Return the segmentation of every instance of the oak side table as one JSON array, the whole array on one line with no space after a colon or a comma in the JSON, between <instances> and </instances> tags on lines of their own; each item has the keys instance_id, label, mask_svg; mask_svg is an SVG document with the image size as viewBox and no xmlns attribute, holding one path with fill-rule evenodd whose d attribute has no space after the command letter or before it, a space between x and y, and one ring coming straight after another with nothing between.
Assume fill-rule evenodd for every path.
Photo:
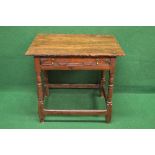
<instances>
[{"instance_id":1,"label":"oak side table","mask_svg":"<svg viewBox=\"0 0 155 155\"><path fill-rule=\"evenodd\" d=\"M114 82L114 75L116 59L117 56L123 56L125 55L122 49L119 44L116 40L114 36L108 35L97 35L75 34L40 34L37 35L28 49L26 55L34 57L34 61L37 80L38 105L38 111L40 122L43 122L46 115L63 115L61 114L70 115L105 115L105 119L107 123L111 121L112 113L112 97ZM49 95L49 88L98 88L101 94L104 98L106 103L106 109L100 110L60 110L48 109L44 108L44 97ZM48 81L48 70L101 70L101 78L100 83L96 84L50 84ZM106 93L105 89L105 71L108 71L109 75L108 84L108 89ZM44 80L42 82L41 74L43 73Z\"/></svg>"}]
</instances>

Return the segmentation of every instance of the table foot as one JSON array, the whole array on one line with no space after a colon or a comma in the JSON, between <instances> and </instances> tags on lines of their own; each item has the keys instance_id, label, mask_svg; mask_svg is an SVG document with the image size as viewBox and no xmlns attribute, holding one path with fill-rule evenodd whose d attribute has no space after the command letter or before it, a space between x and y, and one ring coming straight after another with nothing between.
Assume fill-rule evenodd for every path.
<instances>
[{"instance_id":1,"label":"table foot","mask_svg":"<svg viewBox=\"0 0 155 155\"><path fill-rule=\"evenodd\" d=\"M38 114L40 123L43 123L44 121L45 115L40 111L38 111ZM40 108L40 110L41 110L41 109Z\"/></svg>"},{"instance_id":2,"label":"table foot","mask_svg":"<svg viewBox=\"0 0 155 155\"><path fill-rule=\"evenodd\" d=\"M44 118L40 118L39 121L40 119L40 123L44 123Z\"/></svg>"},{"instance_id":3,"label":"table foot","mask_svg":"<svg viewBox=\"0 0 155 155\"><path fill-rule=\"evenodd\" d=\"M107 113L105 117L107 123L111 122L112 114L112 102L107 102Z\"/></svg>"}]
</instances>

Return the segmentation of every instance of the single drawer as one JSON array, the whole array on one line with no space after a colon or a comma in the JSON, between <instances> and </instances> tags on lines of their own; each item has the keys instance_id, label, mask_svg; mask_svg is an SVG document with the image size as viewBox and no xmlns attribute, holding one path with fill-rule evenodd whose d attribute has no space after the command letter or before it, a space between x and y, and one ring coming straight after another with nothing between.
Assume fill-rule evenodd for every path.
<instances>
[{"instance_id":1,"label":"single drawer","mask_svg":"<svg viewBox=\"0 0 155 155\"><path fill-rule=\"evenodd\" d=\"M79 66L110 66L110 58L63 58L59 57L58 59L58 57L54 58L53 57L49 57L47 58L41 58L41 65L44 66L72 66L70 67Z\"/></svg>"}]
</instances>

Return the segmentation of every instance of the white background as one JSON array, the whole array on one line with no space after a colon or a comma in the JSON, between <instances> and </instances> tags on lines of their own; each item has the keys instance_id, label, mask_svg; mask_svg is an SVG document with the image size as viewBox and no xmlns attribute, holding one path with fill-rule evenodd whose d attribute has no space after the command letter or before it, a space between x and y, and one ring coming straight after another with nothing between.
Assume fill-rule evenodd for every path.
<instances>
[{"instance_id":1,"label":"white background","mask_svg":"<svg viewBox=\"0 0 155 155\"><path fill-rule=\"evenodd\" d=\"M21 26L29 26L33 25L38 26L103 26L155 26L155 5L153 0L105 0L35 0L0 0L0 26L12 26L16 25ZM0 129L0 154L3 155L11 154L20 155L27 155L31 154L35 155L43 154L62 155L86 155L117 154L121 155L142 154L155 155L155 134L154 130L104 130L54 130L4 130Z\"/></svg>"},{"instance_id":2,"label":"white background","mask_svg":"<svg viewBox=\"0 0 155 155\"><path fill-rule=\"evenodd\" d=\"M154 0L0 0L0 25L51 25L56 25L54 26L61 25L76 25L74 26L83 25L101 25L99 26L108 25L122 25L120 26L129 25L155 25L155 9Z\"/></svg>"},{"instance_id":3,"label":"white background","mask_svg":"<svg viewBox=\"0 0 155 155\"><path fill-rule=\"evenodd\" d=\"M60 129L56 129L50 130L46 129L42 130L25 129L21 130L0 130L0 154L5 155L31 155L29 154L36 155L50 154L53 155L103 155L105 154L110 155L114 154L123 155L155 155L155 150L154 146L155 142L155 134L154 130L125 130L104 130L100 129L94 130L88 129L90 130L82 129L80 130L76 129L72 130Z\"/></svg>"}]
</instances>

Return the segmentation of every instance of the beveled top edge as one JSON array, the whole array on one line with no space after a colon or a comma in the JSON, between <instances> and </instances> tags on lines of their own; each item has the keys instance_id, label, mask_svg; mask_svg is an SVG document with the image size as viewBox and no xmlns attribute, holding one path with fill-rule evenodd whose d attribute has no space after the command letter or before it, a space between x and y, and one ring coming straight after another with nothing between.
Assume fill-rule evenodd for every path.
<instances>
[{"instance_id":1,"label":"beveled top edge","mask_svg":"<svg viewBox=\"0 0 155 155\"><path fill-rule=\"evenodd\" d=\"M75 54L66 54L62 55L56 54L28 54L27 55L28 51L24 54L27 56L46 56L61 57L73 57L71 56L76 57L97 57L97 56L101 57L105 56L110 57L123 56L127 55L125 53L117 54L107 54L109 53L105 54L81 54L83 55L77 54L79 55Z\"/></svg>"}]
</instances>

